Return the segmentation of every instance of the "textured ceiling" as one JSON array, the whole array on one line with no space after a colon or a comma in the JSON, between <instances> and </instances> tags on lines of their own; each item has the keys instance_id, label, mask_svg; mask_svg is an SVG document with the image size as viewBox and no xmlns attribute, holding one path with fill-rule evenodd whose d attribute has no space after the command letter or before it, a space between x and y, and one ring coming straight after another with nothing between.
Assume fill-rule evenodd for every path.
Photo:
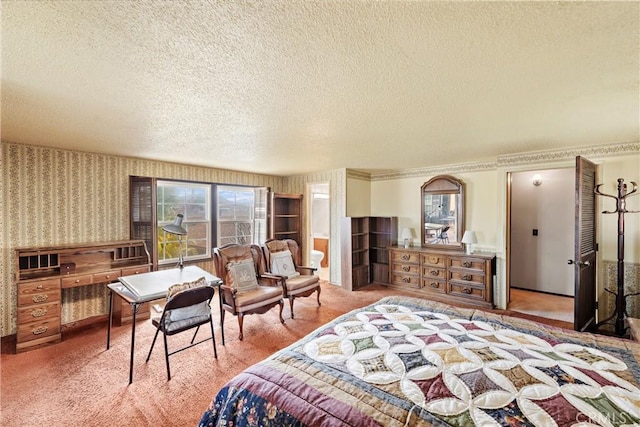
<instances>
[{"instance_id":1,"label":"textured ceiling","mask_svg":"<svg viewBox=\"0 0 640 427\"><path fill-rule=\"evenodd\" d=\"M338 168L384 170L494 160L497 155L557 148L639 141L640 2L501 2L283 1L239 1L191 2L175 1L3 1L1 5L2 40L1 137L7 141L279 175L289 175Z\"/></svg>"}]
</instances>

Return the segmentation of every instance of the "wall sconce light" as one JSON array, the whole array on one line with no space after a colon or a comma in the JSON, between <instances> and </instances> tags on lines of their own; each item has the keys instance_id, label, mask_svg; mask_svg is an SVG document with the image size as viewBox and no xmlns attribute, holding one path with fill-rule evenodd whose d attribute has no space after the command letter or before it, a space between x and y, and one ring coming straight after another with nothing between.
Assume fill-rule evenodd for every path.
<instances>
[{"instance_id":1,"label":"wall sconce light","mask_svg":"<svg viewBox=\"0 0 640 427\"><path fill-rule=\"evenodd\" d=\"M404 248L409 248L411 244L412 238L412 233L410 228L403 228L401 233L401 237L403 240L404 244Z\"/></svg>"},{"instance_id":2,"label":"wall sconce light","mask_svg":"<svg viewBox=\"0 0 640 427\"><path fill-rule=\"evenodd\" d=\"M542 183L542 176L539 174L534 174L532 178L532 182L534 186L540 186Z\"/></svg>"},{"instance_id":3,"label":"wall sconce light","mask_svg":"<svg viewBox=\"0 0 640 427\"><path fill-rule=\"evenodd\" d=\"M461 241L465 246L465 250L466 254L470 254L472 253L471 248L472 244L478 243L476 235L474 231L466 230Z\"/></svg>"},{"instance_id":4,"label":"wall sconce light","mask_svg":"<svg viewBox=\"0 0 640 427\"><path fill-rule=\"evenodd\" d=\"M166 225L162 227L165 232L172 234L178 235L179 243L179 249L178 266L181 270L184 267L183 260L182 236L187 234L187 230L181 225L183 220L183 215L178 213L173 223Z\"/></svg>"}]
</instances>

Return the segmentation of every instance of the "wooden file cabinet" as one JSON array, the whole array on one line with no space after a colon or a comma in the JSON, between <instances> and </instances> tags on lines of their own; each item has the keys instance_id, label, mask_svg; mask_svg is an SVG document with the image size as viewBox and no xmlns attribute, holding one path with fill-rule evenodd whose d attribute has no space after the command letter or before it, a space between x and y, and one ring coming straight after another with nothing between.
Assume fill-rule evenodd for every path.
<instances>
[{"instance_id":1,"label":"wooden file cabinet","mask_svg":"<svg viewBox=\"0 0 640 427\"><path fill-rule=\"evenodd\" d=\"M406 291L412 291L426 298L450 302L450 301L481 306L487 308L493 308L493 275L495 271L495 254L487 253L466 254L461 252L429 249L425 248L406 248L393 247L390 251L391 267L390 278L391 286Z\"/></svg>"}]
</instances>

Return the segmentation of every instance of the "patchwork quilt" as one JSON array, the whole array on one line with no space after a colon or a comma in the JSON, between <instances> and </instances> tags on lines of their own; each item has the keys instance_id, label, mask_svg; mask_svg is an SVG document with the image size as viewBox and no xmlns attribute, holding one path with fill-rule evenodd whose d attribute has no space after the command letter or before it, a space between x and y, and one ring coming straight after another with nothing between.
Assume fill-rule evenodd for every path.
<instances>
[{"instance_id":1,"label":"patchwork quilt","mask_svg":"<svg viewBox=\"0 0 640 427\"><path fill-rule=\"evenodd\" d=\"M199 426L475 426L640 426L640 345L628 340L555 328L530 321L408 297L387 297L369 306L347 313L233 378L219 391L201 418Z\"/></svg>"}]
</instances>

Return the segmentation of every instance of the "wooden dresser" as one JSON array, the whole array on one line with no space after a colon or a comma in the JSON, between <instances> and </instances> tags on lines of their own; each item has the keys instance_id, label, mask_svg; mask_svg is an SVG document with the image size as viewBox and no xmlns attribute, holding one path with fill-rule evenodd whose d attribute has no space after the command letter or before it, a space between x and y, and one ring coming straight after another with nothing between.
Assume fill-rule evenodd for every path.
<instances>
[{"instance_id":1,"label":"wooden dresser","mask_svg":"<svg viewBox=\"0 0 640 427\"><path fill-rule=\"evenodd\" d=\"M493 276L495 272L495 253L479 253L467 254L463 252L428 248L409 248L391 247L390 252L390 286L406 291L414 292L425 298L480 306L484 308L493 308Z\"/></svg>"},{"instance_id":2,"label":"wooden dresser","mask_svg":"<svg viewBox=\"0 0 640 427\"><path fill-rule=\"evenodd\" d=\"M20 352L60 341L62 328L61 311L63 289L96 284L117 282L119 277L151 271L150 258L143 240L129 240L123 241L60 246L15 248L16 269L15 280L17 291L17 322L16 351ZM129 304L123 301L119 305L114 303L114 310L117 314L115 319L117 323L126 322L131 316L131 309ZM138 313L138 318L149 318L149 308Z\"/></svg>"}]
</instances>

